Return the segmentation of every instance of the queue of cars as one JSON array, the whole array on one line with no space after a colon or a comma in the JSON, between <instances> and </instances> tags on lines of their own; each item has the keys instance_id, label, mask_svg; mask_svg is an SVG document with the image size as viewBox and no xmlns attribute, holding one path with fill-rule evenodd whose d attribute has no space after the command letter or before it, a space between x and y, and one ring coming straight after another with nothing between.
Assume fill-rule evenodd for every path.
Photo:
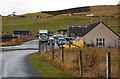
<instances>
[{"instance_id":1,"label":"queue of cars","mask_svg":"<svg viewBox=\"0 0 120 79\"><path fill-rule=\"evenodd\" d=\"M66 44L67 42L64 36L65 35L59 34L57 35L49 36L48 43L48 45L50 45L50 41L53 45L55 45L55 41L56 42L58 46Z\"/></svg>"},{"instance_id":2,"label":"queue of cars","mask_svg":"<svg viewBox=\"0 0 120 79\"><path fill-rule=\"evenodd\" d=\"M85 44L84 40L79 40L74 37L66 37L65 35L61 34L50 34L49 36L48 31L49 30L39 30L39 39L48 43L48 45L53 44L51 45L55 45L55 42L59 47L63 46L65 48L73 48L78 46L79 47L84 47L85 46L84 42Z\"/></svg>"}]
</instances>

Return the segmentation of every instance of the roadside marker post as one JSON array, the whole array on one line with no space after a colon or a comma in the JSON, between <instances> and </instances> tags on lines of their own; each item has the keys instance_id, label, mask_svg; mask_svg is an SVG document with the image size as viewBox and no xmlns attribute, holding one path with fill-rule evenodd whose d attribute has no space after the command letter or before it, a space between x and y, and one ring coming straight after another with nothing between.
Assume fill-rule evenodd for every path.
<instances>
[{"instance_id":1,"label":"roadside marker post","mask_svg":"<svg viewBox=\"0 0 120 79\"><path fill-rule=\"evenodd\" d=\"M111 62L110 64L111 61L110 56L111 56L110 52L107 52L106 55L106 75L107 79L110 79L111 77Z\"/></svg>"}]
</instances>

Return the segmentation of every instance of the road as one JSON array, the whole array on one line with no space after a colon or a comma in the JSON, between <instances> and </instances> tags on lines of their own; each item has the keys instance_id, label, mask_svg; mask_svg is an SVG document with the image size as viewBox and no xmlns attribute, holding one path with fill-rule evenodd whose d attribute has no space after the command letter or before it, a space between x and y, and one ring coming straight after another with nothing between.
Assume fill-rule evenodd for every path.
<instances>
[{"instance_id":1,"label":"road","mask_svg":"<svg viewBox=\"0 0 120 79\"><path fill-rule=\"evenodd\" d=\"M39 77L39 74L37 72L32 66L29 59L29 55L33 53L39 51L37 50L25 50L23 49L30 48L38 48L38 40L31 40L33 41L26 42L21 45L11 46L4 47L0 47L1 48L14 49L12 48L21 49L21 48L24 50L18 50L4 51L0 52L0 77Z\"/></svg>"}]
</instances>

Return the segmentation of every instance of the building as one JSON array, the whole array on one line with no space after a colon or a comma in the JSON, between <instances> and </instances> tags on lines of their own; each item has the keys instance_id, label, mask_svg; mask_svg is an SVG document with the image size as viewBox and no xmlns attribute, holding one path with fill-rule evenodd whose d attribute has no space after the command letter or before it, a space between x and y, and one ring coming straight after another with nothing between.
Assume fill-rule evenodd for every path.
<instances>
[{"instance_id":1,"label":"building","mask_svg":"<svg viewBox=\"0 0 120 79\"><path fill-rule=\"evenodd\" d=\"M17 16L14 14L8 14L8 16Z\"/></svg>"},{"instance_id":2,"label":"building","mask_svg":"<svg viewBox=\"0 0 120 79\"><path fill-rule=\"evenodd\" d=\"M31 31L22 31L18 30L20 31L16 30L14 31L13 32L13 36L16 37L20 38L21 37L32 37L32 36L31 33L32 35Z\"/></svg>"},{"instance_id":3,"label":"building","mask_svg":"<svg viewBox=\"0 0 120 79\"><path fill-rule=\"evenodd\" d=\"M68 27L68 31L69 31L68 35L72 34L70 33L74 34L79 37L83 39L84 39L86 44L90 44L95 46L98 47L118 47L119 36L113 31L105 24L102 22L96 22L98 23L94 23L89 25L69 25Z\"/></svg>"}]
</instances>

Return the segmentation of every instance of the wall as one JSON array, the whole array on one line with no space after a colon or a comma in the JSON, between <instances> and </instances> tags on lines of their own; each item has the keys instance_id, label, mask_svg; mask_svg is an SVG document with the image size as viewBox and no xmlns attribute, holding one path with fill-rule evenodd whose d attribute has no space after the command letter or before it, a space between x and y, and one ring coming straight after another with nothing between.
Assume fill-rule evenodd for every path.
<instances>
[{"instance_id":1,"label":"wall","mask_svg":"<svg viewBox=\"0 0 120 79\"><path fill-rule=\"evenodd\" d=\"M83 39L84 39L86 43L91 43L91 39L92 41L96 46L96 38L105 38L105 47L116 47L114 46L118 47L118 41L119 37L115 34L102 23L101 23L98 25L84 36L83 35ZM115 40L116 40L116 41L115 42ZM115 44L116 44L116 45L115 46Z\"/></svg>"}]
</instances>

